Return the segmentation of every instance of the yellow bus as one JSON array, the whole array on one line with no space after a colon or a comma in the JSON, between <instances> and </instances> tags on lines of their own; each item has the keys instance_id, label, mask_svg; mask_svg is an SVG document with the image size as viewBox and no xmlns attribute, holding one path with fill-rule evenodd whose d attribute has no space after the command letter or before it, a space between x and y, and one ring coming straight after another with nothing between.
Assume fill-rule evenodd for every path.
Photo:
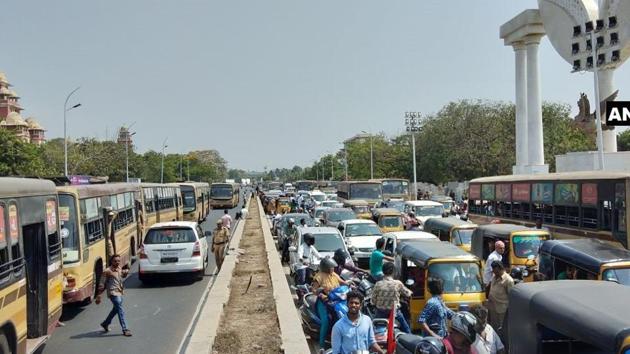
<instances>
[{"instance_id":1,"label":"yellow bus","mask_svg":"<svg viewBox=\"0 0 630 354\"><path fill-rule=\"evenodd\" d=\"M630 197L630 173L594 171L596 172L581 172L499 176L479 178L470 181L468 197L470 219L479 225L496 221L518 224L533 227L537 221L542 222L544 228L551 232L554 238L593 238L614 243L628 248L630 241L630 232L628 228L630 221L627 203Z\"/></svg>"},{"instance_id":2,"label":"yellow bus","mask_svg":"<svg viewBox=\"0 0 630 354\"><path fill-rule=\"evenodd\" d=\"M138 187L135 197L136 201L136 210L138 221L138 235L144 235L144 230L146 230L154 224L158 222L175 221L179 221L183 220L183 209L181 193L179 185L150 183L141 183ZM135 250L133 250L133 256L135 256Z\"/></svg>"},{"instance_id":3,"label":"yellow bus","mask_svg":"<svg viewBox=\"0 0 630 354\"><path fill-rule=\"evenodd\" d=\"M235 207L238 205L240 196L240 189L238 184L234 183L213 183L210 188L210 192L211 204L212 208L217 209L227 208L230 209Z\"/></svg>"},{"instance_id":4,"label":"yellow bus","mask_svg":"<svg viewBox=\"0 0 630 354\"><path fill-rule=\"evenodd\" d=\"M200 223L206 219L210 211L210 184L203 182L187 182L179 184L183 201L183 217L185 221L195 221Z\"/></svg>"},{"instance_id":5,"label":"yellow bus","mask_svg":"<svg viewBox=\"0 0 630 354\"><path fill-rule=\"evenodd\" d=\"M108 184L66 185L57 187L59 202L59 212L63 242L63 270L65 281L63 296L64 303L80 302L89 303L94 295L103 270L107 266L109 257L113 254L120 254L123 267L130 266L132 257L140 241L134 204L134 195L138 189L137 185L126 183L112 183Z\"/></svg>"},{"instance_id":6,"label":"yellow bus","mask_svg":"<svg viewBox=\"0 0 630 354\"><path fill-rule=\"evenodd\" d=\"M13 353L22 354L32 352L44 343L56 326L62 310L62 244L59 227L57 197L54 183L50 181L21 178L2 177L0 181L0 300L0 353Z\"/></svg>"},{"instance_id":7,"label":"yellow bus","mask_svg":"<svg viewBox=\"0 0 630 354\"><path fill-rule=\"evenodd\" d=\"M383 200L394 199L410 200L409 181L410 180L398 178L386 178L382 179L371 179L371 181L381 182L382 186L382 196Z\"/></svg>"}]
</instances>

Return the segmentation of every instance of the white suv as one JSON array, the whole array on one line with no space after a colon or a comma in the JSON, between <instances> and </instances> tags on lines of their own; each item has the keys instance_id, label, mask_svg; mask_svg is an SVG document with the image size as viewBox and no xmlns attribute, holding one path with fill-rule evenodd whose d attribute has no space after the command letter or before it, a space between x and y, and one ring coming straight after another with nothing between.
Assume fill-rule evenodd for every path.
<instances>
[{"instance_id":1,"label":"white suv","mask_svg":"<svg viewBox=\"0 0 630 354\"><path fill-rule=\"evenodd\" d=\"M340 221L338 228L344 238L349 250L352 252L353 256L357 261L359 267L364 268L369 267L369 262L370 256L376 245L376 241L383 236L379 227L374 221L362 219L351 219L349 220Z\"/></svg>"},{"instance_id":2,"label":"white suv","mask_svg":"<svg viewBox=\"0 0 630 354\"><path fill-rule=\"evenodd\" d=\"M200 226L196 222L177 221L173 222L156 223L147 230L142 246L139 252L139 278L143 283L155 275L162 273L169 273L190 272L194 273L199 277L203 277L208 263L208 242L207 237L211 235L209 231L204 233Z\"/></svg>"}]
</instances>

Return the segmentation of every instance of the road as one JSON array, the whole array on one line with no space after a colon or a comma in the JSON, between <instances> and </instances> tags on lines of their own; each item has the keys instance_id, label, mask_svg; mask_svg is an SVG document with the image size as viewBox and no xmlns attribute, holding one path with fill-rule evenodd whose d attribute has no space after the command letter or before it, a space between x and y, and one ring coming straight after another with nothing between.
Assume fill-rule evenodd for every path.
<instances>
[{"instance_id":1,"label":"road","mask_svg":"<svg viewBox=\"0 0 630 354\"><path fill-rule=\"evenodd\" d=\"M215 269L214 256L210 253L209 265L203 280L195 281L191 277L184 279L174 276L165 279L158 284L147 287L143 286L137 276L137 263L133 265L131 274L125 282L125 294L123 306L126 312L126 322L134 337L123 337L116 316L108 333L104 334L99 324L104 320L111 308L110 302L106 299L99 305L93 304L83 307L73 305L64 307L61 319L65 326L57 328L43 350L43 354L133 353L172 354L176 352L195 313L198 304L209 282L213 281ZM216 220L223 214L222 210L213 211L201 226L205 230L212 230L215 226ZM237 209L232 209L229 213L234 217Z\"/></svg>"}]
</instances>

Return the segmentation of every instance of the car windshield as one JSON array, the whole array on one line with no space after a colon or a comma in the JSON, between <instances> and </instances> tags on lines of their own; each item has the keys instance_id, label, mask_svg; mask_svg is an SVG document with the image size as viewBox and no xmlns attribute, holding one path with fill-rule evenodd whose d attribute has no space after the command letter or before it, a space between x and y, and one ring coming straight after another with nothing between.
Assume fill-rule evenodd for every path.
<instances>
[{"instance_id":1,"label":"car windshield","mask_svg":"<svg viewBox=\"0 0 630 354\"><path fill-rule=\"evenodd\" d=\"M407 181L383 181L382 186L382 190L383 194L405 194L403 195L409 194L408 183Z\"/></svg>"},{"instance_id":2,"label":"car windshield","mask_svg":"<svg viewBox=\"0 0 630 354\"><path fill-rule=\"evenodd\" d=\"M442 279L444 283L444 293L470 293L483 291L482 290L480 269L477 263L467 262L460 262L456 263L452 262L443 263L434 263L429 266L429 277L438 277Z\"/></svg>"},{"instance_id":3,"label":"car windshield","mask_svg":"<svg viewBox=\"0 0 630 354\"><path fill-rule=\"evenodd\" d=\"M610 269L606 270L603 274L602 279L608 281L614 281L619 283L623 285L630 286L630 268L618 268L616 269Z\"/></svg>"},{"instance_id":4,"label":"car windshield","mask_svg":"<svg viewBox=\"0 0 630 354\"><path fill-rule=\"evenodd\" d=\"M474 229L457 229L453 231L453 240L454 244L459 246L462 245L469 245L471 244L471 240Z\"/></svg>"},{"instance_id":5,"label":"car windshield","mask_svg":"<svg viewBox=\"0 0 630 354\"><path fill-rule=\"evenodd\" d=\"M321 202L325 200L326 198L326 196L325 195L321 195L315 194L316 195L311 195L311 198L318 202Z\"/></svg>"},{"instance_id":6,"label":"car windshield","mask_svg":"<svg viewBox=\"0 0 630 354\"><path fill-rule=\"evenodd\" d=\"M183 243L187 243L196 242L196 237L193 230L187 227L183 227L179 228L160 228L150 229L145 237L144 244L160 244Z\"/></svg>"},{"instance_id":7,"label":"car windshield","mask_svg":"<svg viewBox=\"0 0 630 354\"><path fill-rule=\"evenodd\" d=\"M417 206L414 208L416 216L440 216L443 214L444 210L443 206L439 205L441 206Z\"/></svg>"},{"instance_id":8,"label":"car windshield","mask_svg":"<svg viewBox=\"0 0 630 354\"><path fill-rule=\"evenodd\" d=\"M404 213L404 208L405 206L403 202L393 202L389 201L391 202L387 202L387 207L396 209L402 213L403 211Z\"/></svg>"},{"instance_id":9,"label":"car windshield","mask_svg":"<svg viewBox=\"0 0 630 354\"><path fill-rule=\"evenodd\" d=\"M379 228L375 224L371 223L361 223L359 224L350 224L346 225L345 235L346 237L361 236L373 236L377 235L379 236L382 234Z\"/></svg>"},{"instance_id":10,"label":"car windshield","mask_svg":"<svg viewBox=\"0 0 630 354\"><path fill-rule=\"evenodd\" d=\"M346 220L353 219L357 218L353 211L348 210L344 210L342 211L335 211L329 212L327 213L327 217L329 221L341 221Z\"/></svg>"},{"instance_id":11,"label":"car windshield","mask_svg":"<svg viewBox=\"0 0 630 354\"><path fill-rule=\"evenodd\" d=\"M317 218L320 218L323 214L325 210L323 209L319 209L321 210L317 210L316 209L315 214L314 216Z\"/></svg>"},{"instance_id":12,"label":"car windshield","mask_svg":"<svg viewBox=\"0 0 630 354\"><path fill-rule=\"evenodd\" d=\"M382 227L400 227L401 225L401 218L398 216L382 216L378 224Z\"/></svg>"},{"instance_id":13,"label":"car windshield","mask_svg":"<svg viewBox=\"0 0 630 354\"><path fill-rule=\"evenodd\" d=\"M210 193L212 198L231 198L232 196L232 187L230 186L213 186L211 189L211 193Z\"/></svg>"},{"instance_id":14,"label":"car windshield","mask_svg":"<svg viewBox=\"0 0 630 354\"><path fill-rule=\"evenodd\" d=\"M353 206L352 209L355 213L368 213L369 211L369 207L367 206Z\"/></svg>"},{"instance_id":15,"label":"car windshield","mask_svg":"<svg viewBox=\"0 0 630 354\"><path fill-rule=\"evenodd\" d=\"M296 227L300 225L301 218L305 220L307 226L315 226L315 221L310 215L306 214L292 214L287 216L283 217L282 221L282 225L284 228L288 224L288 220L292 218L295 222Z\"/></svg>"},{"instance_id":16,"label":"car windshield","mask_svg":"<svg viewBox=\"0 0 630 354\"><path fill-rule=\"evenodd\" d=\"M344 248L344 242L342 237L338 234L334 233L335 234L314 234L315 242L315 248L320 252L333 252L340 248Z\"/></svg>"},{"instance_id":17,"label":"car windshield","mask_svg":"<svg viewBox=\"0 0 630 354\"><path fill-rule=\"evenodd\" d=\"M350 187L350 199L382 199L381 188L381 184L376 184L362 183L360 184L352 184Z\"/></svg>"},{"instance_id":18,"label":"car windshield","mask_svg":"<svg viewBox=\"0 0 630 354\"><path fill-rule=\"evenodd\" d=\"M549 238L545 235L518 235L513 237L512 243L513 251L515 256L521 258L529 258L536 257L542 242Z\"/></svg>"}]
</instances>

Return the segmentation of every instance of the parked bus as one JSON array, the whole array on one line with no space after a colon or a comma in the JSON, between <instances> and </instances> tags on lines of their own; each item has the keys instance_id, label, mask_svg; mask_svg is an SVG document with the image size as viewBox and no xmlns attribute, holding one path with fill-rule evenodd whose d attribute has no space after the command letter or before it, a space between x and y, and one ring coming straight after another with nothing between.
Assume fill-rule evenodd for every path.
<instances>
[{"instance_id":1,"label":"parked bus","mask_svg":"<svg viewBox=\"0 0 630 354\"><path fill-rule=\"evenodd\" d=\"M143 183L139 185L135 196L138 221L138 235L144 235L144 230L146 230L154 224L158 222L175 221L179 221L183 220L183 208L180 188L178 185L174 185L151 183ZM135 257L135 248L133 254Z\"/></svg>"},{"instance_id":2,"label":"parked bus","mask_svg":"<svg viewBox=\"0 0 630 354\"><path fill-rule=\"evenodd\" d=\"M619 244L628 249L630 238L627 225L630 221L630 215L627 211L627 202L630 191L630 174L610 172L574 172L527 175L501 176L480 178L470 181L469 190L469 211L471 219L479 224L488 223L495 219L506 222L532 226L539 219L555 238L572 238L583 237L599 239Z\"/></svg>"},{"instance_id":3,"label":"parked bus","mask_svg":"<svg viewBox=\"0 0 630 354\"><path fill-rule=\"evenodd\" d=\"M61 240L59 226L57 196L54 183L50 181L32 179L1 177L0 182L0 297L2 304L0 311L0 353L12 353L23 354L32 352L42 345L55 328L62 312L62 288L63 280L61 258Z\"/></svg>"},{"instance_id":4,"label":"parked bus","mask_svg":"<svg viewBox=\"0 0 630 354\"><path fill-rule=\"evenodd\" d=\"M383 199L382 194L382 186L380 182L374 181L343 181L338 184L337 191L338 201L342 203L348 200L365 200L372 206Z\"/></svg>"},{"instance_id":5,"label":"parked bus","mask_svg":"<svg viewBox=\"0 0 630 354\"><path fill-rule=\"evenodd\" d=\"M409 180L405 179L395 178L388 178L384 179L373 179L369 181L374 181L382 183L382 196L383 200L393 199L397 199L410 200L409 185Z\"/></svg>"},{"instance_id":6,"label":"parked bus","mask_svg":"<svg viewBox=\"0 0 630 354\"><path fill-rule=\"evenodd\" d=\"M295 187L296 191L310 191L314 190L318 188L318 183L317 181L309 180L299 180L301 181L297 181L292 185Z\"/></svg>"},{"instance_id":7,"label":"parked bus","mask_svg":"<svg viewBox=\"0 0 630 354\"><path fill-rule=\"evenodd\" d=\"M206 219L210 211L210 184L203 182L187 182L179 184L183 201L183 217L185 221L195 221L200 223Z\"/></svg>"},{"instance_id":8,"label":"parked bus","mask_svg":"<svg viewBox=\"0 0 630 354\"><path fill-rule=\"evenodd\" d=\"M238 184L234 183L213 183L210 187L210 200L212 208L217 209L222 209L226 208L230 209L235 207L238 205L240 196L240 188Z\"/></svg>"},{"instance_id":9,"label":"parked bus","mask_svg":"<svg viewBox=\"0 0 630 354\"><path fill-rule=\"evenodd\" d=\"M107 266L109 257L114 254L120 254L123 267L128 267L140 241L134 202L134 195L138 189L137 184L121 183L66 185L57 187L59 202L59 214L63 244L63 271L66 283L63 294L64 303L79 302L89 303L93 297L103 271Z\"/></svg>"}]
</instances>

